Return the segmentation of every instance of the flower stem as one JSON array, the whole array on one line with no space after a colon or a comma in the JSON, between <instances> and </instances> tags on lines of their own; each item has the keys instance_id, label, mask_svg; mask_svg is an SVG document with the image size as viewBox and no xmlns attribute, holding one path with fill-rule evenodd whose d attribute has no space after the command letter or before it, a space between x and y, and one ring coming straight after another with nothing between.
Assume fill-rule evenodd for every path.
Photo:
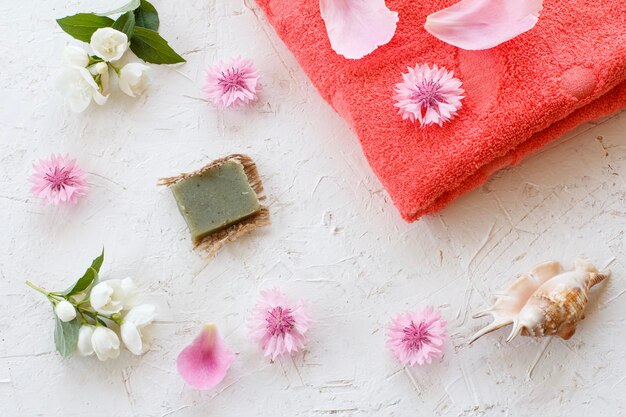
<instances>
[{"instance_id":1,"label":"flower stem","mask_svg":"<svg viewBox=\"0 0 626 417\"><path fill-rule=\"evenodd\" d=\"M116 73L119 78L120 74L120 71L121 69L113 65L112 63L108 62L107 63Z\"/></svg>"},{"instance_id":2,"label":"flower stem","mask_svg":"<svg viewBox=\"0 0 626 417\"><path fill-rule=\"evenodd\" d=\"M50 292L47 291L28 280L25 281L26 285L27 285L33 289L47 296L48 297L50 296Z\"/></svg>"}]
</instances>

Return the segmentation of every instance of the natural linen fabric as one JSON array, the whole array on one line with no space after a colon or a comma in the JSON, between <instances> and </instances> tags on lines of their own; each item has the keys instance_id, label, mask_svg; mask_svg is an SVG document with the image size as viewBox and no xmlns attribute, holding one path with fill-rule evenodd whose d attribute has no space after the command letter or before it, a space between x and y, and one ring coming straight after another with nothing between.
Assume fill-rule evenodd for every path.
<instances>
[{"instance_id":1,"label":"natural linen fabric","mask_svg":"<svg viewBox=\"0 0 626 417\"><path fill-rule=\"evenodd\" d=\"M465 51L440 41L428 33L423 26L429 14L454 4L456 0L387 0L386 5L399 15L397 30L391 41L360 60L349 60L332 51L319 8L319 0L256 0L277 32L293 53L320 93L352 127L358 136L366 157L402 215L409 222L425 214L439 210L459 195L481 184L496 170L516 163L531 152L580 124L617 111L626 105L626 7L623 0L546 0L537 25L531 30L494 48L481 51ZM453 71L462 82L466 97L457 117L443 125L421 128L398 115L392 99L394 86L401 80L401 73L419 63L436 64Z\"/></svg>"}]
</instances>

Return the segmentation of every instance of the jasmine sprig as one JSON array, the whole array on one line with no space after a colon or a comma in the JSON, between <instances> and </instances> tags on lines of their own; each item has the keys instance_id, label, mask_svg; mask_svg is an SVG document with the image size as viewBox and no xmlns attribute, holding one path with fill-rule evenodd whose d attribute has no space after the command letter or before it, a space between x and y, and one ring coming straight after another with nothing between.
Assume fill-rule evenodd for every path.
<instances>
[{"instance_id":1,"label":"jasmine sprig","mask_svg":"<svg viewBox=\"0 0 626 417\"><path fill-rule=\"evenodd\" d=\"M95 353L101 361L118 357L120 353L120 336L129 351L137 355L142 354L147 349L140 330L152 322L155 316L155 306L149 304L137 305L137 290L131 278L106 280L99 283L99 272L104 259L104 251L95 259L83 275L74 284L64 291L49 291L27 280L26 284L46 297L53 306L56 321L54 336L57 351L64 357L70 356L76 351L84 357Z\"/></svg>"},{"instance_id":2,"label":"jasmine sprig","mask_svg":"<svg viewBox=\"0 0 626 417\"><path fill-rule=\"evenodd\" d=\"M103 320L109 320L117 324L121 323L121 317L107 316L99 313L92 309L88 301L88 297L85 293L98 282L98 274L104 259L104 248L101 254L94 260L83 276L76 281L71 287L64 291L49 291L28 280L25 281L28 286L46 296L53 306L56 320L54 338L57 351L64 357L70 357L75 351L77 346L79 330L82 324L89 324L102 325L107 323Z\"/></svg>"}]
</instances>

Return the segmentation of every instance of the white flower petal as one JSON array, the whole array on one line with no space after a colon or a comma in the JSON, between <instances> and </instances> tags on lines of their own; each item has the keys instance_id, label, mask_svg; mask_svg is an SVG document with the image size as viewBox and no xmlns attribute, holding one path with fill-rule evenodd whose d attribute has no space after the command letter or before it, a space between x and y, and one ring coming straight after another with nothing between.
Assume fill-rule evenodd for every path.
<instances>
[{"instance_id":1,"label":"white flower petal","mask_svg":"<svg viewBox=\"0 0 626 417\"><path fill-rule=\"evenodd\" d=\"M129 45L128 38L126 34L109 27L97 29L92 36L90 43L95 55L108 62L112 61L116 61L120 59L126 51Z\"/></svg>"},{"instance_id":2,"label":"white flower petal","mask_svg":"<svg viewBox=\"0 0 626 417\"><path fill-rule=\"evenodd\" d=\"M126 322L121 325L120 330L121 336L124 343L127 349L132 353L136 355L141 355L144 349L142 337L137 327L134 323L130 322Z\"/></svg>"},{"instance_id":3,"label":"white flower petal","mask_svg":"<svg viewBox=\"0 0 626 417\"><path fill-rule=\"evenodd\" d=\"M120 353L120 341L116 333L112 330L106 327L98 326L93 332L91 339L94 351L100 361L105 361L108 359L113 359L118 357Z\"/></svg>"},{"instance_id":4,"label":"white flower petal","mask_svg":"<svg viewBox=\"0 0 626 417\"><path fill-rule=\"evenodd\" d=\"M94 327L87 325L83 325L79 330L77 349L78 353L82 356L88 356L93 355L94 351L91 339L94 331Z\"/></svg>"},{"instance_id":5,"label":"white flower petal","mask_svg":"<svg viewBox=\"0 0 626 417\"><path fill-rule=\"evenodd\" d=\"M55 307L55 312L60 321L66 322L73 321L76 317L76 310L74 306L70 302L66 300L61 300Z\"/></svg>"}]
</instances>

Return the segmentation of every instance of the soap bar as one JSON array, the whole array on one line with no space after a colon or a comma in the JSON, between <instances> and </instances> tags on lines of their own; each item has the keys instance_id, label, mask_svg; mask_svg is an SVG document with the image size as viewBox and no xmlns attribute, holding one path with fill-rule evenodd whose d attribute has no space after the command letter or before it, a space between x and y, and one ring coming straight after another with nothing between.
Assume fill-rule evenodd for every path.
<instances>
[{"instance_id":1,"label":"soap bar","mask_svg":"<svg viewBox=\"0 0 626 417\"><path fill-rule=\"evenodd\" d=\"M254 162L248 155L235 154L214 161L194 172L161 179L158 184L167 186L171 189L179 209L191 232L194 247L205 251L211 257L225 244L231 242L261 226L270 224L269 209L260 203L264 198L262 182Z\"/></svg>"},{"instance_id":2,"label":"soap bar","mask_svg":"<svg viewBox=\"0 0 626 417\"><path fill-rule=\"evenodd\" d=\"M258 212L261 207L257 195L250 185L242 164L236 160L229 160L195 175L190 176L179 181L170 187L178 204L179 209L187 224L195 244L205 237L243 220Z\"/></svg>"}]
</instances>

